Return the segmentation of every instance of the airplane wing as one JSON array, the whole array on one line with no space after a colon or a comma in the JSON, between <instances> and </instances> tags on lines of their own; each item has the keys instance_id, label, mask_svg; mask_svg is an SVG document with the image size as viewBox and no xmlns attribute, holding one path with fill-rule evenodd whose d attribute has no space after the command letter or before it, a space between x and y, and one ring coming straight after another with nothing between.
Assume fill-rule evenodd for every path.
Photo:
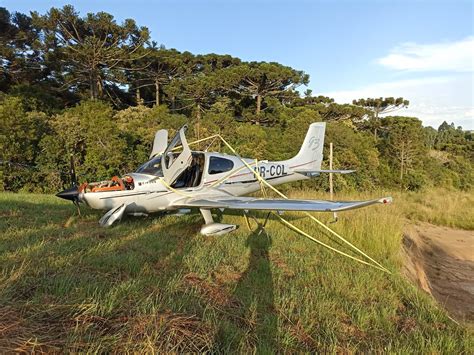
<instances>
[{"instance_id":1,"label":"airplane wing","mask_svg":"<svg viewBox=\"0 0 474 355\"><path fill-rule=\"evenodd\" d=\"M218 208L219 209L254 210L294 211L336 212L360 208L375 204L387 204L392 202L392 197L387 197L379 199L360 201L337 201L315 200L279 199L266 199L247 197L218 197L213 199L197 198L186 198L175 202L173 206L182 208L187 207L194 207L206 209Z\"/></svg>"}]
</instances>

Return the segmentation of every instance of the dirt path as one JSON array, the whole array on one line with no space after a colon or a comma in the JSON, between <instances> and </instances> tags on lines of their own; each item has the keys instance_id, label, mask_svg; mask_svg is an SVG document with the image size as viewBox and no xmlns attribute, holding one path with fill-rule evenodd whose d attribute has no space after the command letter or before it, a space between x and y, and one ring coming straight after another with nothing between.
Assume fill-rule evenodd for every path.
<instances>
[{"instance_id":1,"label":"dirt path","mask_svg":"<svg viewBox=\"0 0 474 355\"><path fill-rule=\"evenodd\" d=\"M407 257L405 265L407 276L424 290L429 293L458 320L474 323L474 231L461 230L437 226L427 223L419 223L407 227L404 236L404 246Z\"/></svg>"}]
</instances>

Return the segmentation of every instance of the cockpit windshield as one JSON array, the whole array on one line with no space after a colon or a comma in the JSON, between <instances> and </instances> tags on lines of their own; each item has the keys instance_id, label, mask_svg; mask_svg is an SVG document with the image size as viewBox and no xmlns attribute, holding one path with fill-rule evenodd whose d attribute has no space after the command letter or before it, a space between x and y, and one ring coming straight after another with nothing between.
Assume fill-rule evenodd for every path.
<instances>
[{"instance_id":1,"label":"cockpit windshield","mask_svg":"<svg viewBox=\"0 0 474 355\"><path fill-rule=\"evenodd\" d=\"M162 156L160 155L158 156L157 156L145 163L136 170L136 173L147 174L156 176L163 177L162 167L161 164L161 160Z\"/></svg>"}]
</instances>

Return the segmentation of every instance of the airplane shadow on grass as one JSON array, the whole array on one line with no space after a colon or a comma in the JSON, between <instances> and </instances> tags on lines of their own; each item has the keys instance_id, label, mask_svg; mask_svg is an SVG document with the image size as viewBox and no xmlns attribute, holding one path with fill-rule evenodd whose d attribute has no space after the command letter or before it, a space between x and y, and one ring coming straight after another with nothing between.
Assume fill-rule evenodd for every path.
<instances>
[{"instance_id":1,"label":"airplane shadow on grass","mask_svg":"<svg viewBox=\"0 0 474 355\"><path fill-rule=\"evenodd\" d=\"M222 351L222 349L246 351L252 349L258 353L274 352L277 344L277 326L278 318L276 314L274 303L274 289L269 252L272 243L271 236L257 231L250 234L247 239L246 244L250 248L248 266L239 279L233 293L233 298L239 301L240 306L237 310L233 310L236 314L218 330L216 342L216 351Z\"/></svg>"}]
</instances>

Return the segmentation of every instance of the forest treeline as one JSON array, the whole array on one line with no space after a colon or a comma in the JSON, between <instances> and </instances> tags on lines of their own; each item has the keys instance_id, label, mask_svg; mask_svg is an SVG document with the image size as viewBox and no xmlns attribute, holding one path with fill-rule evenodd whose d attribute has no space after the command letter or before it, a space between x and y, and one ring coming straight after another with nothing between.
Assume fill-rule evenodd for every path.
<instances>
[{"instance_id":1,"label":"forest treeline","mask_svg":"<svg viewBox=\"0 0 474 355\"><path fill-rule=\"evenodd\" d=\"M167 128L171 134L183 124L188 123L190 140L220 133L244 156L269 159L286 159L298 151L309 124L316 121L327 121L326 143L334 142L335 168L356 169L358 173L337 177L336 189L397 188L415 190L434 185L460 189L471 189L474 175L474 134L445 122L437 129L422 126L420 119L394 115L410 104L405 98L354 98L353 104L338 104L331 98L313 95L310 90L300 89L309 83L309 74L275 62L247 62L233 56L213 54L197 55L159 46L152 40L148 29L130 18L119 24L110 14L103 12L81 15L70 5L60 9L52 8L47 14L10 12L0 7L0 189L8 191L28 191L47 192L56 191L70 183L68 174L70 155L74 156L80 181L98 180L132 171L147 159L156 129ZM306 184L314 187L327 188L325 179L317 179ZM212 148L223 149L216 143Z\"/></svg>"}]
</instances>

